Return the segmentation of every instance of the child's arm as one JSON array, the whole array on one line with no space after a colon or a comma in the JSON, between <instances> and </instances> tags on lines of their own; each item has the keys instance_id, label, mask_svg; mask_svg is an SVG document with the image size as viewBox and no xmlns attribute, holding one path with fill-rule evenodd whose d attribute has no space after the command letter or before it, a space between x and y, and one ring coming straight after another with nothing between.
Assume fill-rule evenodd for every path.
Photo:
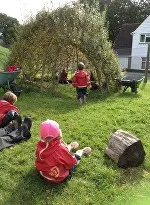
<instances>
[{"instance_id":1,"label":"child's arm","mask_svg":"<svg viewBox=\"0 0 150 205\"><path fill-rule=\"evenodd\" d=\"M62 164L65 168L66 170L67 168L67 170L71 168L76 164L77 164L77 160L76 160L75 156L71 155L71 154L67 148L62 146L60 150L59 148L59 157L56 159L58 159L58 163Z\"/></svg>"},{"instance_id":2,"label":"child's arm","mask_svg":"<svg viewBox=\"0 0 150 205\"><path fill-rule=\"evenodd\" d=\"M72 83L73 87L77 87L76 76L74 75L72 79Z\"/></svg>"},{"instance_id":3,"label":"child's arm","mask_svg":"<svg viewBox=\"0 0 150 205\"><path fill-rule=\"evenodd\" d=\"M69 152L73 149L75 149L79 146L78 142L71 142L70 144L66 144L63 140L61 142L68 148Z\"/></svg>"}]
</instances>

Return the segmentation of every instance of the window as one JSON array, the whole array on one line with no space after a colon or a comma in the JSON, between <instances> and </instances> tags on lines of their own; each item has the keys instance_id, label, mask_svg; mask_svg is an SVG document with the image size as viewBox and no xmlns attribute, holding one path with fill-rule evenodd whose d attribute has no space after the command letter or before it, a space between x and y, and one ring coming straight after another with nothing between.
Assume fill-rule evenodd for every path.
<instances>
[{"instance_id":1,"label":"window","mask_svg":"<svg viewBox=\"0 0 150 205\"><path fill-rule=\"evenodd\" d=\"M146 57L142 57L142 62L141 69L144 69L145 71L146 67ZM147 69L150 69L150 60L149 63L149 68Z\"/></svg>"},{"instance_id":2,"label":"window","mask_svg":"<svg viewBox=\"0 0 150 205\"><path fill-rule=\"evenodd\" d=\"M141 34L140 37L140 43L146 43L150 42L150 34Z\"/></svg>"},{"instance_id":3,"label":"window","mask_svg":"<svg viewBox=\"0 0 150 205\"><path fill-rule=\"evenodd\" d=\"M140 42L145 42L145 35L142 34L140 37Z\"/></svg>"},{"instance_id":4,"label":"window","mask_svg":"<svg viewBox=\"0 0 150 205\"><path fill-rule=\"evenodd\" d=\"M150 42L150 36L147 36L146 38L146 42Z\"/></svg>"}]
</instances>

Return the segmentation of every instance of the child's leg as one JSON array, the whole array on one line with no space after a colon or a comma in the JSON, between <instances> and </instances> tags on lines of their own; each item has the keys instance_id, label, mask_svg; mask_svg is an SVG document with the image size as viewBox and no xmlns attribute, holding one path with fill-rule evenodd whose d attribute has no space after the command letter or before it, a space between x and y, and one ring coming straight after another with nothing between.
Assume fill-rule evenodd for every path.
<instances>
[{"instance_id":1,"label":"child's leg","mask_svg":"<svg viewBox=\"0 0 150 205\"><path fill-rule=\"evenodd\" d=\"M83 103L87 103L87 88L85 88L87 87L83 88Z\"/></svg>"},{"instance_id":2,"label":"child's leg","mask_svg":"<svg viewBox=\"0 0 150 205\"><path fill-rule=\"evenodd\" d=\"M84 155L85 156L89 156L91 153L91 148L90 147L86 147L80 150L77 150L75 154L75 155L80 157L80 158Z\"/></svg>"},{"instance_id":3,"label":"child's leg","mask_svg":"<svg viewBox=\"0 0 150 205\"><path fill-rule=\"evenodd\" d=\"M68 145L67 146L70 152L72 149L77 149L79 145L78 142L72 142Z\"/></svg>"},{"instance_id":4,"label":"child's leg","mask_svg":"<svg viewBox=\"0 0 150 205\"><path fill-rule=\"evenodd\" d=\"M76 151L75 156L77 160L77 164L72 167L69 171L69 174L64 181L65 181L71 178L73 173L75 170L77 166L80 162L82 156L84 155L85 156L89 156L91 153L91 148L89 147L85 147L84 149Z\"/></svg>"},{"instance_id":5,"label":"child's leg","mask_svg":"<svg viewBox=\"0 0 150 205\"><path fill-rule=\"evenodd\" d=\"M83 102L83 97L81 96L83 96L82 92L82 88L76 88L77 94L78 97L77 97L80 104L84 103Z\"/></svg>"},{"instance_id":6,"label":"child's leg","mask_svg":"<svg viewBox=\"0 0 150 205\"><path fill-rule=\"evenodd\" d=\"M0 127L2 127L2 128L6 126L12 121L14 120L17 124L17 126L21 126L22 121L21 117L18 113L13 110L10 110L5 116L3 119L1 124Z\"/></svg>"},{"instance_id":7,"label":"child's leg","mask_svg":"<svg viewBox=\"0 0 150 205\"><path fill-rule=\"evenodd\" d=\"M28 117L26 117L23 119L22 126L24 126L30 131L32 124L32 120Z\"/></svg>"},{"instance_id":8,"label":"child's leg","mask_svg":"<svg viewBox=\"0 0 150 205\"><path fill-rule=\"evenodd\" d=\"M83 102L83 103L87 103L87 99L86 95L84 95Z\"/></svg>"},{"instance_id":9,"label":"child's leg","mask_svg":"<svg viewBox=\"0 0 150 205\"><path fill-rule=\"evenodd\" d=\"M69 174L64 181L68 181L66 180L71 179L72 175L73 175L73 173L75 170L80 161L81 157L75 154L75 156L77 160L77 164L75 165L70 169L69 170Z\"/></svg>"}]
</instances>

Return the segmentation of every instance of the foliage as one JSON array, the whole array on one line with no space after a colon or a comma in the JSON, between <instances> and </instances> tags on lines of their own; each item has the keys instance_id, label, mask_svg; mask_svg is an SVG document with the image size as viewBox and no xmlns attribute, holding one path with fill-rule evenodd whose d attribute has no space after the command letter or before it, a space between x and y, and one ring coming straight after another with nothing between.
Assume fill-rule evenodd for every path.
<instances>
[{"instance_id":1,"label":"foliage","mask_svg":"<svg viewBox=\"0 0 150 205\"><path fill-rule=\"evenodd\" d=\"M4 71L10 60L10 54L11 54L9 49L7 48L3 48L5 47L0 46L0 71Z\"/></svg>"},{"instance_id":2,"label":"foliage","mask_svg":"<svg viewBox=\"0 0 150 205\"><path fill-rule=\"evenodd\" d=\"M17 19L15 18L11 18L13 17L8 16L5 14L0 13L0 31L2 32L4 44L6 46L10 46L15 39L16 38L17 28L19 25L19 23Z\"/></svg>"},{"instance_id":3,"label":"foliage","mask_svg":"<svg viewBox=\"0 0 150 205\"><path fill-rule=\"evenodd\" d=\"M142 23L149 14L150 16L150 7L149 0L141 0L137 1L133 0L112 0L107 9L107 13L106 14L107 20L109 23L109 31L110 39L114 42L115 39L122 25L126 23Z\"/></svg>"},{"instance_id":4,"label":"foliage","mask_svg":"<svg viewBox=\"0 0 150 205\"><path fill-rule=\"evenodd\" d=\"M103 88L108 91L115 88L113 79L120 75L119 65L111 47L111 44L108 40L108 32L104 25L105 19L105 15L99 13L97 9L93 8L84 8L82 4L76 4L71 6L67 6L58 9L52 12L41 12L37 15L35 20L32 20L25 25L21 26L17 40L12 49L14 62L20 65L23 70L24 77L28 76L29 80L34 79L37 74L41 74L41 90L43 86L43 79L45 74L49 74L51 77L50 83L54 91L58 83L56 80L56 73L59 73L63 67L70 68L81 59L85 59L85 64L90 64L96 72L101 92Z\"/></svg>"},{"instance_id":5,"label":"foliage","mask_svg":"<svg viewBox=\"0 0 150 205\"><path fill-rule=\"evenodd\" d=\"M94 7L96 8L97 7L100 12L102 11L110 4L111 0L79 0L80 3L84 5L85 9L87 6L91 8Z\"/></svg>"},{"instance_id":6,"label":"foliage","mask_svg":"<svg viewBox=\"0 0 150 205\"><path fill-rule=\"evenodd\" d=\"M106 95L102 97L100 92L89 91L88 103L82 106L76 103L75 94L75 89L70 85L62 85L59 89L60 94L56 97L52 97L49 92L40 93L37 91L28 92L24 90L16 103L19 108L21 116L30 116L33 121L33 125L31 129L32 137L27 141L20 144L16 144L12 149L5 149L1 151L0 168L0 174L1 178L0 183L0 205L59 205L77 205L107 205L138 204L139 200L143 205L142 200L149 201L150 188L150 147L149 138L150 118L149 111L150 113L149 99L150 81L145 88L140 87L137 94L131 93L129 90L124 93L116 93L110 97ZM39 127L40 123L48 118L55 120L59 123L62 130L64 141L69 144L72 141L78 141L81 148L89 145L92 149L92 155L88 158L83 157L72 178L66 183L57 185L49 184L40 177L35 168L35 150L36 144L39 139ZM116 164L104 155L105 148L107 147L110 135L119 129L122 129L129 132L138 137L142 141L146 154L145 162L141 166L133 168L123 169L118 168ZM4 94L0 92L1 97Z\"/></svg>"}]
</instances>

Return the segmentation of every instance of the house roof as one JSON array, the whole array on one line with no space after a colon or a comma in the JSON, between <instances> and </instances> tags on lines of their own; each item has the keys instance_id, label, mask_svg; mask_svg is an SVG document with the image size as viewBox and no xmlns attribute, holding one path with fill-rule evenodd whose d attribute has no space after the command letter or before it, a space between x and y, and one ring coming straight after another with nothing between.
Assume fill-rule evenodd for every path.
<instances>
[{"instance_id":1,"label":"house roof","mask_svg":"<svg viewBox=\"0 0 150 205\"><path fill-rule=\"evenodd\" d=\"M148 25L150 24L150 15L148 16L147 17L140 25L141 26L139 26L135 29L134 33L139 32L140 29L144 30L146 33L147 31L146 29L148 29L148 30L148 34L150 31L149 26L147 26ZM145 29L145 24L146 26L146 27Z\"/></svg>"},{"instance_id":2,"label":"house roof","mask_svg":"<svg viewBox=\"0 0 150 205\"><path fill-rule=\"evenodd\" d=\"M141 23L134 23L130 24L123 24L118 35L117 36L114 43L113 47L118 54L123 55L129 55L131 54L132 42L132 37L131 33L137 29L140 24Z\"/></svg>"}]
</instances>

